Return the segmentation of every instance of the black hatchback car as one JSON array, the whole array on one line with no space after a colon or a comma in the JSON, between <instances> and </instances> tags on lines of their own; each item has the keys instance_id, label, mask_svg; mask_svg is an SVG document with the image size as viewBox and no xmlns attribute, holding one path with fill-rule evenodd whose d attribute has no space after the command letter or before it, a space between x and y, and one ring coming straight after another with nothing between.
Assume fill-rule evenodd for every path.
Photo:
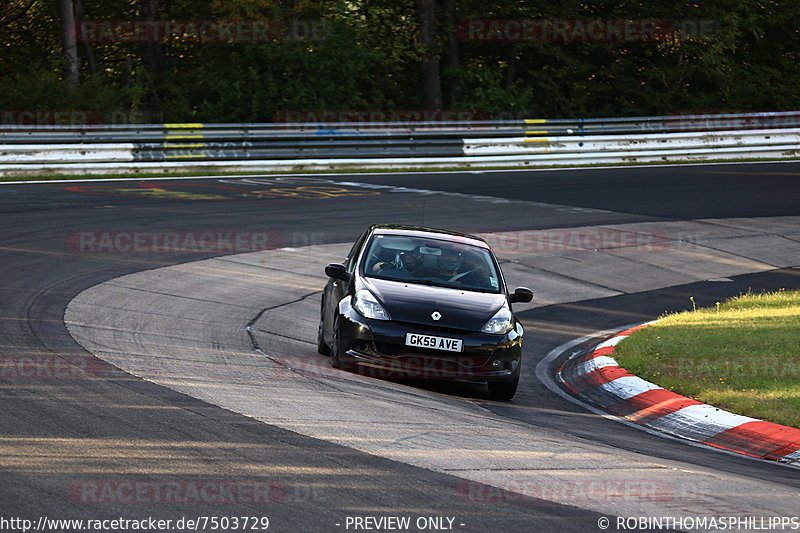
<instances>
[{"instance_id":1,"label":"black hatchback car","mask_svg":"<svg viewBox=\"0 0 800 533\"><path fill-rule=\"evenodd\" d=\"M333 367L346 369L355 368L361 373L376 377L471 380L487 382L492 398L507 400L515 395L520 376L523 328L512 311L511 303L532 301L532 292L524 287L508 293L499 265L486 242L475 236L443 230L401 225L372 225L355 243L343 264L329 264L324 271L330 278L323 292L317 351L330 356Z\"/></svg>"}]
</instances>

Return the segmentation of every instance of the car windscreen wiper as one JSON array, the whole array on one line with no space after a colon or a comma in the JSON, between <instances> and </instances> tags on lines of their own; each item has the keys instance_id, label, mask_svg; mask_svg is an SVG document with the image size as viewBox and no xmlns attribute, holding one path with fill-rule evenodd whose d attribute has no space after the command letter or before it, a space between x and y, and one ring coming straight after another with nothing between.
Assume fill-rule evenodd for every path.
<instances>
[{"instance_id":1,"label":"car windscreen wiper","mask_svg":"<svg viewBox=\"0 0 800 533\"><path fill-rule=\"evenodd\" d=\"M436 280L426 279L416 279L412 280L402 280L405 281L432 286L475 292L488 293L495 293L495 291L489 291L484 288L471 286L464 286Z\"/></svg>"},{"instance_id":2,"label":"car windscreen wiper","mask_svg":"<svg viewBox=\"0 0 800 533\"><path fill-rule=\"evenodd\" d=\"M421 284L432 286L442 287L447 288L458 288L451 284L441 281L429 279L413 279L415 280L410 280L411 282Z\"/></svg>"}]
</instances>

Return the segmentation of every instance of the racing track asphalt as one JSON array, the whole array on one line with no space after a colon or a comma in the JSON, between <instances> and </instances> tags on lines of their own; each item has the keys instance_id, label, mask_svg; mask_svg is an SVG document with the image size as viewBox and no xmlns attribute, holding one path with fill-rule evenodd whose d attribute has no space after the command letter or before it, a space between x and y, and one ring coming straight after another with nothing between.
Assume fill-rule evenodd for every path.
<instances>
[{"instance_id":1,"label":"racing track asphalt","mask_svg":"<svg viewBox=\"0 0 800 533\"><path fill-rule=\"evenodd\" d=\"M455 497L454 479L279 430L125 375L104 364L95 378L33 378L9 374L9 366L25 356L37 358L40 367L51 368L53 359L85 354L66 333L62 320L65 305L83 289L126 273L202 258L202 254L88 254L69 249L70 235L79 231L254 231L268 229L287 246L349 241L372 221L419 223L425 204L425 223L471 231L487 231L704 217L798 215L800 195L799 164L771 164L519 173L352 176L335 180L379 183L508 198L524 202L469 204L459 195L434 199L420 192L310 199L282 198L206 200L134 193L110 197L107 189L79 192L65 190L62 184L0 186L2 297L0 301L0 353L3 359L2 396L0 516L87 518L118 516L166 518L208 513L208 505L154 502L129 505L83 504L73 490L88 481L254 480L280 483L293 496L263 507L245 502L215 507L216 515L267 513L275 524L288 523L306 530L328 530L346 514L389 514L413 508L416 514L457 515L485 531L547 528L556 519L559 530L593 530L596 514L539 501L465 502ZM609 327L655 317L666 309L685 306L689 294L709 301L738 293L743 286L800 286L793 272L727 281L532 310L523 316L541 337L525 351L537 360L566 340ZM796 472L666 441L602 419L575 425L580 409L547 392L534 379L528 366L530 386L519 399L532 410L509 404L488 406L504 416L562 430L579 438L596 439L655 457L675 457L703 466L798 486ZM538 208L530 202L541 201L622 212ZM190 181L175 189L208 192L208 182ZM719 191L719 202L687 195L687 191ZM137 189L138 185L103 183L104 188ZM320 497L308 497L310 487L325 487ZM308 182L283 180L284 189Z\"/></svg>"}]
</instances>

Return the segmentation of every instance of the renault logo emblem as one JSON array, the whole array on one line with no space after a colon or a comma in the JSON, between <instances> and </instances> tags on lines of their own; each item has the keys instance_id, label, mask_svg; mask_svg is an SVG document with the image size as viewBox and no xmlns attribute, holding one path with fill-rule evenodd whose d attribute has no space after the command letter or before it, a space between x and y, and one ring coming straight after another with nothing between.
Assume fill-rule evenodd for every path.
<instances>
[{"instance_id":1,"label":"renault logo emblem","mask_svg":"<svg viewBox=\"0 0 800 533\"><path fill-rule=\"evenodd\" d=\"M437 311L434 311L431 315L432 319L436 321L441 320L439 319L443 316Z\"/></svg>"}]
</instances>

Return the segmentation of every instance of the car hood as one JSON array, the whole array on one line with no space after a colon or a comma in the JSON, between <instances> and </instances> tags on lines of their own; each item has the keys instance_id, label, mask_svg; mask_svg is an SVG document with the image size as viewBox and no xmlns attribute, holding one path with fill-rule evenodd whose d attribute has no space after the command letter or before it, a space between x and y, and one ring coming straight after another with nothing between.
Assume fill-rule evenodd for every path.
<instances>
[{"instance_id":1,"label":"car hood","mask_svg":"<svg viewBox=\"0 0 800 533\"><path fill-rule=\"evenodd\" d=\"M408 322L459 329L480 330L506 301L505 295L462 290L372 278L361 278L365 289L370 290L381 303L393 321ZM442 317L438 320L434 320L431 315L437 311Z\"/></svg>"}]
</instances>

